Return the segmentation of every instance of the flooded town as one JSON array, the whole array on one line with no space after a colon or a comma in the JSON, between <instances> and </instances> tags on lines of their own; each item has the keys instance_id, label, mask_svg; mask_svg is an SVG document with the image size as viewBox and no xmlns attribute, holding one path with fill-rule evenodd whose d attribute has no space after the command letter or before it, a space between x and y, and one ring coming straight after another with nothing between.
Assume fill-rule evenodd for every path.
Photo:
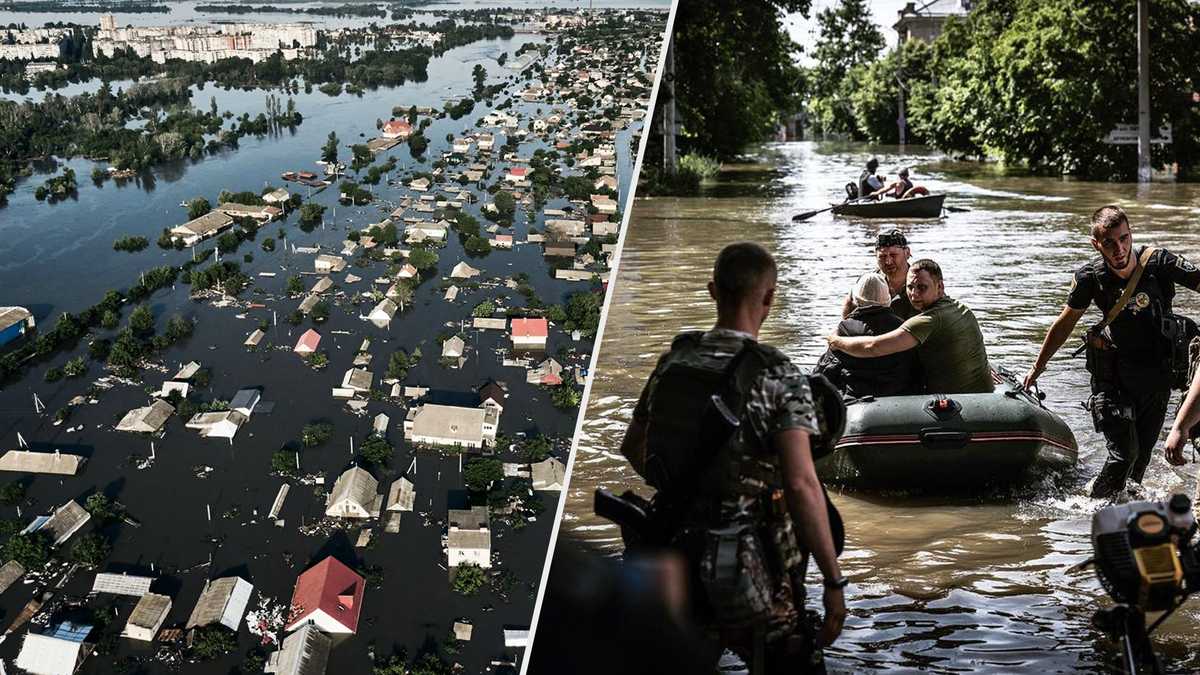
<instances>
[{"instance_id":1,"label":"flooded town","mask_svg":"<svg viewBox=\"0 0 1200 675\"><path fill-rule=\"evenodd\" d=\"M593 10L524 4L521 9L422 3L286 6L117 4L92 13L43 14L42 3L4 5L0 17L0 229L0 362L3 453L0 457L0 655L4 669L36 673L384 673L517 672L522 658L614 256L662 51L670 3L601 3Z\"/></svg>"}]
</instances>

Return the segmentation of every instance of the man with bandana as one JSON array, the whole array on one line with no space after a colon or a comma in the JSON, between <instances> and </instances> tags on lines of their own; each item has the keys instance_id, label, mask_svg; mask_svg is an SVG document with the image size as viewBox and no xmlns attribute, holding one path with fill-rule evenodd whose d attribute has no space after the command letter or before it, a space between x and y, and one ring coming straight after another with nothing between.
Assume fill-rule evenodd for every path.
<instances>
[{"instance_id":1,"label":"man with bandana","mask_svg":"<svg viewBox=\"0 0 1200 675\"><path fill-rule=\"evenodd\" d=\"M877 271L887 279L891 298L890 309L902 320L907 320L918 313L909 300L906 288L911 252L905 234L900 230L894 228L878 234L875 249ZM848 294L843 304L842 319L847 318L856 307L852 297Z\"/></svg>"},{"instance_id":2,"label":"man with bandana","mask_svg":"<svg viewBox=\"0 0 1200 675\"><path fill-rule=\"evenodd\" d=\"M1124 489L1128 479L1140 484L1165 420L1171 387L1170 340L1164 336L1163 322L1171 313L1176 284L1192 290L1200 290L1200 270L1182 257L1164 249L1155 249L1145 256L1147 247L1134 247L1128 217L1120 207L1111 204L1098 209L1091 218L1091 245L1100 255L1075 271L1065 307L1048 331L1035 362L1023 379L1026 387L1034 385L1050 359L1066 341L1089 306L1094 303L1105 317L1118 304L1127 284L1143 261L1145 266L1126 304L1107 327L1106 343L1111 357L1090 359L1092 398L1090 402L1099 430L1105 435L1108 457L1092 488L1092 497L1107 498Z\"/></svg>"}]
</instances>

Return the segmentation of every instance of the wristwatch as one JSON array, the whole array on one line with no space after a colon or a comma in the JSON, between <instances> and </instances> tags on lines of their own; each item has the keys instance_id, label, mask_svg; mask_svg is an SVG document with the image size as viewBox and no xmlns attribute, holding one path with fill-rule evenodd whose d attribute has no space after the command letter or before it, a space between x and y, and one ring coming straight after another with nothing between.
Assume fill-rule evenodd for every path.
<instances>
[{"instance_id":1,"label":"wristwatch","mask_svg":"<svg viewBox=\"0 0 1200 675\"><path fill-rule=\"evenodd\" d=\"M835 579L825 579L823 583L825 588L832 589L845 589L849 584L848 578L842 576Z\"/></svg>"}]
</instances>

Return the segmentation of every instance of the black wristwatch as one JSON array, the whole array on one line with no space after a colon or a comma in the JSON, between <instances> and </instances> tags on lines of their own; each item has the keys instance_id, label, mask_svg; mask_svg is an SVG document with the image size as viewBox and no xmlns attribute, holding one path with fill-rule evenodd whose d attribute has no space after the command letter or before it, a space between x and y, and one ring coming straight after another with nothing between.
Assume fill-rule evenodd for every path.
<instances>
[{"instance_id":1,"label":"black wristwatch","mask_svg":"<svg viewBox=\"0 0 1200 675\"><path fill-rule=\"evenodd\" d=\"M830 589L845 589L849 584L849 579L843 576L832 580L826 579L824 581L824 587Z\"/></svg>"}]
</instances>

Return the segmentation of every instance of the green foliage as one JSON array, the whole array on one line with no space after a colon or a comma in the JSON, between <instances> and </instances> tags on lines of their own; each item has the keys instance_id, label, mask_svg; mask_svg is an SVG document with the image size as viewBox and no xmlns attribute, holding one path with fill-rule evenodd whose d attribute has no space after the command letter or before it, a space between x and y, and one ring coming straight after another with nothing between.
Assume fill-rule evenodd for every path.
<instances>
[{"instance_id":1,"label":"green foliage","mask_svg":"<svg viewBox=\"0 0 1200 675\"><path fill-rule=\"evenodd\" d=\"M290 294L299 294L304 293L305 287L302 278L298 275L289 276L286 286L286 291Z\"/></svg>"},{"instance_id":2,"label":"green foliage","mask_svg":"<svg viewBox=\"0 0 1200 675\"><path fill-rule=\"evenodd\" d=\"M326 208L325 206L310 202L300 206L300 224L305 225L314 226L320 223Z\"/></svg>"},{"instance_id":3,"label":"green foliage","mask_svg":"<svg viewBox=\"0 0 1200 675\"><path fill-rule=\"evenodd\" d=\"M215 660L237 649L237 636L220 624L213 624L195 629L195 636L190 651L191 655L201 661Z\"/></svg>"},{"instance_id":4,"label":"green foliage","mask_svg":"<svg viewBox=\"0 0 1200 675\"><path fill-rule=\"evenodd\" d=\"M16 534L9 538L0 548L0 558L7 560L16 560L27 570L38 570L50 560L51 542L49 535L45 532L40 531L27 534Z\"/></svg>"},{"instance_id":5,"label":"green foliage","mask_svg":"<svg viewBox=\"0 0 1200 675\"><path fill-rule=\"evenodd\" d=\"M271 472L285 476L290 476L294 474L296 469L297 453L289 450L278 450L272 454L270 462Z\"/></svg>"},{"instance_id":6,"label":"green foliage","mask_svg":"<svg viewBox=\"0 0 1200 675\"><path fill-rule=\"evenodd\" d=\"M578 407L582 398L582 393L576 386L572 379L565 379L561 384L553 387L551 394L552 404L557 408L570 410Z\"/></svg>"},{"instance_id":7,"label":"green foliage","mask_svg":"<svg viewBox=\"0 0 1200 675\"><path fill-rule=\"evenodd\" d=\"M71 549L70 556L72 561L88 567L94 568L100 566L110 554L112 550L112 544L100 534L91 533L82 537Z\"/></svg>"},{"instance_id":8,"label":"green foliage","mask_svg":"<svg viewBox=\"0 0 1200 675\"><path fill-rule=\"evenodd\" d=\"M571 294L564 309L567 319L564 326L569 330L579 330L584 334L589 336L594 335L599 326L600 314L602 306L603 298L599 293L585 291Z\"/></svg>"},{"instance_id":9,"label":"green foliage","mask_svg":"<svg viewBox=\"0 0 1200 675\"><path fill-rule=\"evenodd\" d=\"M127 236L115 241L113 245L113 249L118 251L133 252L137 252L143 250L149 246L149 242L147 238L139 236Z\"/></svg>"},{"instance_id":10,"label":"green foliage","mask_svg":"<svg viewBox=\"0 0 1200 675\"><path fill-rule=\"evenodd\" d=\"M471 596L478 592L486 583L486 577L484 571L476 565L465 563L456 568L451 588L455 592L465 596Z\"/></svg>"},{"instance_id":11,"label":"green foliage","mask_svg":"<svg viewBox=\"0 0 1200 675\"><path fill-rule=\"evenodd\" d=\"M472 311L472 316L484 318L493 316L496 310L494 303L490 301L485 301L478 304Z\"/></svg>"},{"instance_id":12,"label":"green foliage","mask_svg":"<svg viewBox=\"0 0 1200 675\"><path fill-rule=\"evenodd\" d=\"M322 147L322 154L321 159L326 162L332 163L337 161L338 155L338 139L335 132L331 131L326 142Z\"/></svg>"},{"instance_id":13,"label":"green foliage","mask_svg":"<svg viewBox=\"0 0 1200 675\"><path fill-rule=\"evenodd\" d=\"M873 61L885 45L885 38L871 19L870 9L866 0L840 0L837 6L824 9L818 15L819 35L813 55L817 63L812 72L812 84L813 96L810 102L811 118L817 130L828 133L857 134L850 99L854 84L853 75Z\"/></svg>"},{"instance_id":14,"label":"green foliage","mask_svg":"<svg viewBox=\"0 0 1200 675\"><path fill-rule=\"evenodd\" d=\"M144 336L154 332L155 324L153 314L147 305L138 305L133 311L129 318L129 327L135 335Z\"/></svg>"},{"instance_id":15,"label":"green foliage","mask_svg":"<svg viewBox=\"0 0 1200 675\"><path fill-rule=\"evenodd\" d=\"M87 363L84 357L79 356L67 361L63 367L63 373L66 377L71 378L79 377L86 373L87 369Z\"/></svg>"},{"instance_id":16,"label":"green foliage","mask_svg":"<svg viewBox=\"0 0 1200 675\"><path fill-rule=\"evenodd\" d=\"M121 520L126 513L123 507L103 493L97 492L87 498L84 505L99 527Z\"/></svg>"},{"instance_id":17,"label":"green foliage","mask_svg":"<svg viewBox=\"0 0 1200 675\"><path fill-rule=\"evenodd\" d=\"M110 310L105 310L102 315L101 322L101 326L106 329L115 329L119 324L120 316L116 311Z\"/></svg>"},{"instance_id":18,"label":"green foliage","mask_svg":"<svg viewBox=\"0 0 1200 675\"><path fill-rule=\"evenodd\" d=\"M489 491L494 484L502 482L504 478L503 467L500 460L492 458L477 458L470 459L463 467L463 480L468 490L477 493L484 493Z\"/></svg>"},{"instance_id":19,"label":"green foliage","mask_svg":"<svg viewBox=\"0 0 1200 675\"><path fill-rule=\"evenodd\" d=\"M301 437L302 442L305 447L316 447L328 441L331 437L334 429L332 424L325 422L312 422L304 426L302 430Z\"/></svg>"},{"instance_id":20,"label":"green foliage","mask_svg":"<svg viewBox=\"0 0 1200 675\"><path fill-rule=\"evenodd\" d=\"M715 158L693 153L689 153L680 157L678 170L682 172L688 172L693 174L703 181L712 179L716 177L720 170L720 162Z\"/></svg>"},{"instance_id":21,"label":"green foliage","mask_svg":"<svg viewBox=\"0 0 1200 675\"><path fill-rule=\"evenodd\" d=\"M491 245L488 239L478 236L469 236L463 245L464 250L468 255L480 257L490 254L491 250Z\"/></svg>"},{"instance_id":22,"label":"green foliage","mask_svg":"<svg viewBox=\"0 0 1200 675\"><path fill-rule=\"evenodd\" d=\"M395 449L383 438L376 436L372 436L363 442L360 447L359 452L360 458L365 462L377 466L385 466L389 463Z\"/></svg>"},{"instance_id":23,"label":"green foliage","mask_svg":"<svg viewBox=\"0 0 1200 675\"><path fill-rule=\"evenodd\" d=\"M766 137L773 131L779 112L798 111L805 87L800 69L795 64L799 50L782 25L783 13L808 12L810 0L771 0L749 3L732 0L681 3L677 9L674 32L677 101L684 132L680 139L680 150L729 159L741 152L747 145ZM654 143L652 138L645 165L661 165L661 143ZM661 107L651 128L661 128Z\"/></svg>"},{"instance_id":24,"label":"green foliage","mask_svg":"<svg viewBox=\"0 0 1200 675\"><path fill-rule=\"evenodd\" d=\"M411 252L408 262L419 270L428 270L436 267L439 259L437 252L426 248L414 248Z\"/></svg>"},{"instance_id":25,"label":"green foliage","mask_svg":"<svg viewBox=\"0 0 1200 675\"><path fill-rule=\"evenodd\" d=\"M60 381L63 377L63 372L61 368L56 367L52 367L47 369L44 375L45 382L51 383Z\"/></svg>"},{"instance_id":26,"label":"green foliage","mask_svg":"<svg viewBox=\"0 0 1200 675\"><path fill-rule=\"evenodd\" d=\"M264 239L261 245L262 250L266 252L273 252L276 247L276 242L274 238L269 237Z\"/></svg>"},{"instance_id":27,"label":"green foliage","mask_svg":"<svg viewBox=\"0 0 1200 675\"><path fill-rule=\"evenodd\" d=\"M188 205L188 216L189 220L193 220L209 213L212 209L211 205L207 199L201 197L192 200Z\"/></svg>"},{"instance_id":28,"label":"green foliage","mask_svg":"<svg viewBox=\"0 0 1200 675\"><path fill-rule=\"evenodd\" d=\"M3 484L0 488L0 504L7 506L15 506L23 501L26 493L26 486L19 482L13 481Z\"/></svg>"},{"instance_id":29,"label":"green foliage","mask_svg":"<svg viewBox=\"0 0 1200 675\"><path fill-rule=\"evenodd\" d=\"M411 367L415 366L419 358L419 349L415 352L416 358L410 357L403 349L399 349L391 355L386 372L386 377L390 379L403 380L407 377L408 372Z\"/></svg>"},{"instance_id":30,"label":"green foliage","mask_svg":"<svg viewBox=\"0 0 1200 675\"><path fill-rule=\"evenodd\" d=\"M542 461L549 457L553 448L553 443L548 437L542 436L536 436L526 440L520 447L521 455L524 460L531 463L534 463Z\"/></svg>"}]
</instances>

